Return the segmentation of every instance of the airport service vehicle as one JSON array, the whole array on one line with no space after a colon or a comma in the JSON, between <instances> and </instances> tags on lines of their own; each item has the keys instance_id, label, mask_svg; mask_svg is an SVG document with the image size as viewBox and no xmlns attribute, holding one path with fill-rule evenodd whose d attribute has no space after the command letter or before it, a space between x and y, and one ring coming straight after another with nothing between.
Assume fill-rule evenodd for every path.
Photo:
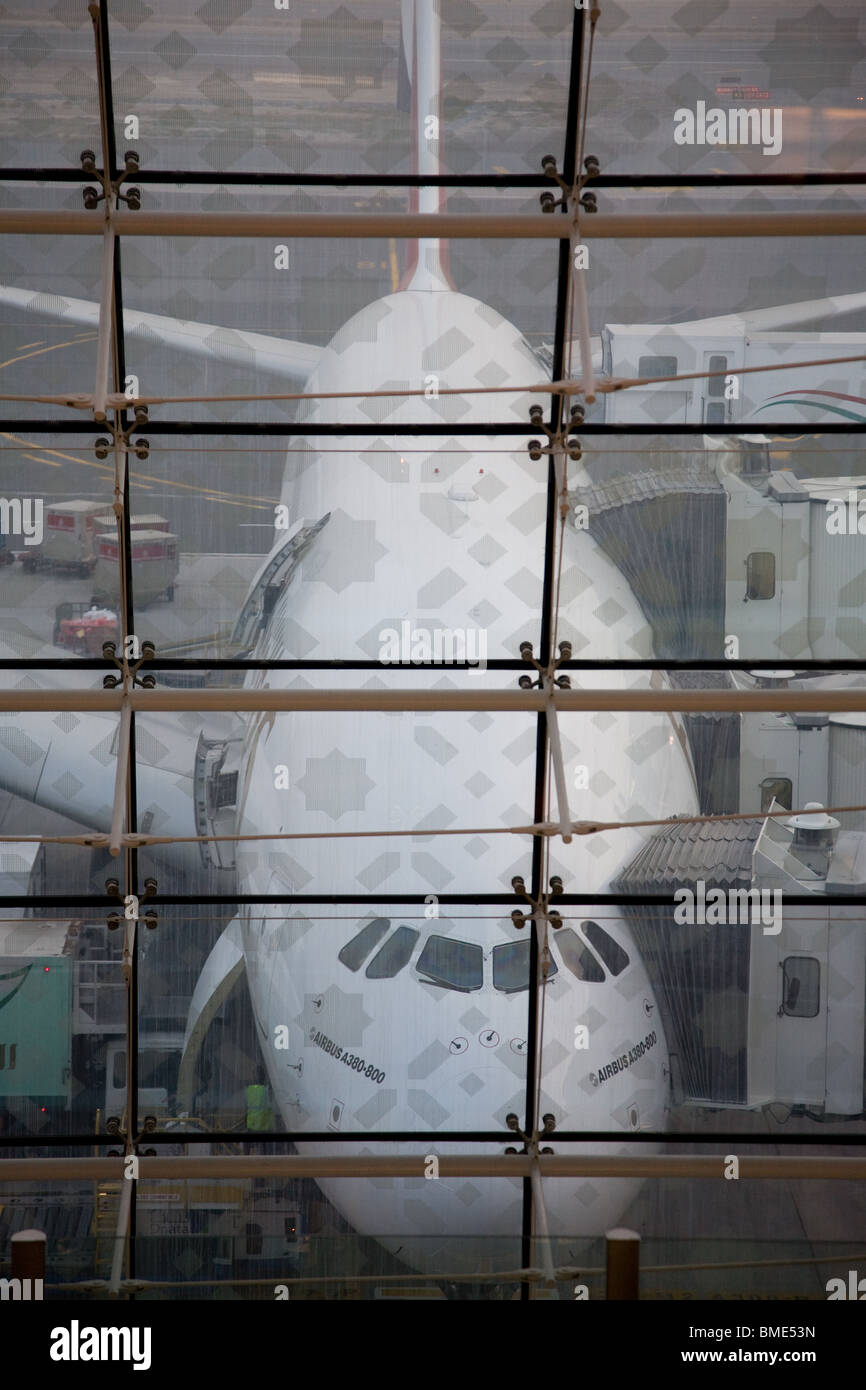
<instances>
[{"instance_id":1,"label":"airport service vehicle","mask_svg":"<svg viewBox=\"0 0 866 1390\"><path fill-rule=\"evenodd\" d=\"M43 546L21 553L24 571L30 573L46 568L87 577L92 574L95 565L94 544L95 517L105 510L104 499L99 501L75 500L49 505L45 509Z\"/></svg>"},{"instance_id":2,"label":"airport service vehicle","mask_svg":"<svg viewBox=\"0 0 866 1390\"><path fill-rule=\"evenodd\" d=\"M95 602L88 603L68 601L57 605L55 612L54 641L56 645L72 650L76 655L101 656L103 644L108 641L119 642L120 625L117 613L112 609L101 607Z\"/></svg>"},{"instance_id":3,"label":"airport service vehicle","mask_svg":"<svg viewBox=\"0 0 866 1390\"><path fill-rule=\"evenodd\" d=\"M134 590L137 603L144 604L162 598L172 602L179 569L178 562L177 536L168 531L145 528L134 532L131 538L131 556ZM107 531L97 536L94 582L98 592L114 596L118 583L118 541L116 535Z\"/></svg>"}]
</instances>

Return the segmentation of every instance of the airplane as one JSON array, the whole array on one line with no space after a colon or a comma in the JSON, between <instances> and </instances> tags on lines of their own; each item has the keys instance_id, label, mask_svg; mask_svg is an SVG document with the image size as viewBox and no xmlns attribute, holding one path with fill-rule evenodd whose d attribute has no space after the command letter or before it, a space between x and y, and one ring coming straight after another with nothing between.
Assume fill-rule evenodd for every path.
<instances>
[{"instance_id":1,"label":"airplane","mask_svg":"<svg viewBox=\"0 0 866 1390\"><path fill-rule=\"evenodd\" d=\"M470 1271L479 1265L479 1240L510 1242L520 1235L520 1181L424 1178L424 1162L439 1130L500 1130L511 1112L523 1119L529 977L527 939L508 918L468 905L445 912L436 894L506 892L516 875L529 879L531 841L507 835L432 836L433 829L532 823L536 721L519 716L321 713L251 716L228 723L201 757L175 724L168 757L139 744L143 788L150 768L181 769L184 781L153 833L215 833L228 816L237 835L356 831L359 838L238 842L235 864L239 894L406 892L405 903L373 905L336 924L311 912L243 908L211 952L192 996L178 1094L191 1103L195 1061L209 1022L244 969L268 1078L287 1130L339 1134L340 1145L296 1144L300 1152L370 1153L352 1133L417 1130L418 1179L330 1180L318 1184L351 1224L416 1269ZM459 423L490 418L482 397L402 398L435 367L442 387L537 382L540 364L516 326L451 285L438 241L421 242L405 287L370 304L342 327L325 350L126 309L123 328L199 356L238 360L252 349L260 365L313 393L358 389L357 401L304 401L303 422L454 421L454 439L412 436L411 449L350 435L338 452L289 454L281 497L292 527L276 533L235 629L255 659L379 657L384 634L410 621L414 630L484 631L488 652L510 656L535 631L541 597L547 464L534 465L509 436L486 442L481 453ZM548 935L542 1017L540 1114L552 1114L559 1129L663 1130L670 1101L670 1061L656 998L624 913L608 907L601 917L565 910L563 926ZM564 762L575 814L585 819L632 820L696 814L700 803L682 719L675 714L561 714ZM586 531L568 523L565 527L557 639L598 660L652 655L652 632L625 578ZM87 826L108 828L114 774L110 720L80 716L55 778L24 774L8 739L0 751L0 784L42 805L71 809ZM556 1180L544 1186L551 1235L597 1235L618 1221L640 1186L635 1181ZM550 845L546 877L560 876L566 892L604 893L642 843L642 831L622 830ZM430 0L403 0L403 44L414 82L417 168L436 172L420 117L438 111L438 23ZM709 347L692 343L692 325L656 326L647 338L664 332L695 356L747 335L779 310L701 322ZM1 290L0 301L91 326L97 306L67 298L60 306L28 291ZM354 686L351 672L249 672L246 687ZM56 790L61 767L77 780L86 752L106 749L71 802ZM643 677L609 671L571 676L583 688L625 688ZM501 418L526 422L532 396L519 390L496 399ZM399 685L428 684L433 669L409 660ZM360 831L412 827L419 839L361 838ZM480 668L459 680L501 689L502 675ZM778 324L815 320L815 305L790 307ZM598 367L620 369L612 331ZM160 739L164 725L147 716L136 726ZM391 388L395 396L366 399L363 393ZM452 683L446 667L435 670L435 683ZM432 207L436 194L422 189L420 206ZM618 410L632 392L609 397Z\"/></svg>"}]
</instances>

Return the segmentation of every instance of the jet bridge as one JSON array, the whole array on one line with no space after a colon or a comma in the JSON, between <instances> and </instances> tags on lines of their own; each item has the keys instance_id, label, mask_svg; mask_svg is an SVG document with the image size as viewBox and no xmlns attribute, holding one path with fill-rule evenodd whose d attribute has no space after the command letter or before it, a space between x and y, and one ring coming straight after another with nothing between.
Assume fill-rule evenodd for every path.
<instances>
[{"instance_id":1,"label":"jet bridge","mask_svg":"<svg viewBox=\"0 0 866 1390\"><path fill-rule=\"evenodd\" d=\"M864 1115L864 1008L866 1004L866 934L863 908L834 905L834 895L866 891L866 834L841 830L816 802L805 814L788 818L664 827L654 834L612 886L617 893L658 894L690 889L690 920L682 923L684 896L675 906L624 907L659 999L670 1048L676 1100L695 1105L756 1109L776 1102L825 1120ZM785 894L815 894L815 905L785 905Z\"/></svg>"}]
</instances>

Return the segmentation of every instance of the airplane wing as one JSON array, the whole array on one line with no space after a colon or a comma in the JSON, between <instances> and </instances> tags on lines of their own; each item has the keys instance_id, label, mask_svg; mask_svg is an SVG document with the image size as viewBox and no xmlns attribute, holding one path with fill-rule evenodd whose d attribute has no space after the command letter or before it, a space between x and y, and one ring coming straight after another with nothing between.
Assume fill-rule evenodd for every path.
<instances>
[{"instance_id":1,"label":"airplane wing","mask_svg":"<svg viewBox=\"0 0 866 1390\"><path fill-rule=\"evenodd\" d=\"M835 318L866 308L866 293L855 293L821 299L797 302L669 325L670 330L684 335L737 333L742 332L771 332L801 325L827 318Z\"/></svg>"},{"instance_id":2,"label":"airplane wing","mask_svg":"<svg viewBox=\"0 0 866 1390\"><path fill-rule=\"evenodd\" d=\"M238 366L248 366L270 372L302 387L322 356L322 349L312 345L251 332L188 321L127 308L124 312L124 332L131 337ZM65 296L51 295L31 290L0 286L0 303L85 327L98 327L98 303Z\"/></svg>"}]
</instances>

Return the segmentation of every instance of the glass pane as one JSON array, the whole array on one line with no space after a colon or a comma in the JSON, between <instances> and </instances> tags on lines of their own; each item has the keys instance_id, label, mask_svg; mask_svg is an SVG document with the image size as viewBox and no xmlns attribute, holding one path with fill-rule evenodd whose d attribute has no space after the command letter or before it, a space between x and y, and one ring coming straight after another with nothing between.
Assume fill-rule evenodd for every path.
<instances>
[{"instance_id":1,"label":"glass pane","mask_svg":"<svg viewBox=\"0 0 866 1390\"><path fill-rule=\"evenodd\" d=\"M338 953L338 959L351 970L357 971L375 946L380 942L390 925L389 919L379 918L365 925Z\"/></svg>"},{"instance_id":2,"label":"glass pane","mask_svg":"<svg viewBox=\"0 0 866 1390\"><path fill-rule=\"evenodd\" d=\"M570 927L563 927L557 933L555 938L556 946L564 964L577 979L590 983L602 983L605 978L604 972L591 952L581 940L576 931Z\"/></svg>"},{"instance_id":3,"label":"glass pane","mask_svg":"<svg viewBox=\"0 0 866 1390\"><path fill-rule=\"evenodd\" d=\"M187 15L182 26L151 9L135 15L136 49L131 57L120 46L113 67L118 142L122 141L130 113L139 119L133 142L149 165L163 168L255 170L286 173L412 173L411 74L415 68L411 35L402 34L399 0L365 0L363 6L342 6L327 13L306 13L294 6L272 13L204 5ZM436 152L443 173L483 170L535 173L545 152L561 150L566 112L572 8L569 0L555 0L541 9L525 3L505 10L493 0L467 5L444 4L433 13L441 16L442 77ZM424 31L421 66L434 40ZM113 22L113 33L122 42L122 14ZM514 89L522 95L515 110Z\"/></svg>"},{"instance_id":4,"label":"glass pane","mask_svg":"<svg viewBox=\"0 0 866 1390\"><path fill-rule=\"evenodd\" d=\"M483 981L483 952L481 946L432 935L427 942L417 964L418 974L433 984L447 988L467 992L481 988Z\"/></svg>"},{"instance_id":5,"label":"glass pane","mask_svg":"<svg viewBox=\"0 0 866 1390\"><path fill-rule=\"evenodd\" d=\"M418 936L418 932L404 925L398 927L389 940L377 953L364 972L368 978L375 979L394 978L408 963Z\"/></svg>"},{"instance_id":6,"label":"glass pane","mask_svg":"<svg viewBox=\"0 0 866 1390\"><path fill-rule=\"evenodd\" d=\"M592 921L581 922L581 930L597 954L612 976L618 976L629 964L629 957L627 953L599 923Z\"/></svg>"},{"instance_id":7,"label":"glass pane","mask_svg":"<svg viewBox=\"0 0 866 1390\"><path fill-rule=\"evenodd\" d=\"M530 988L530 942L525 940L494 947L492 954L493 962L493 987L507 994ZM546 978L551 979L558 973L556 963L551 957L549 961Z\"/></svg>"},{"instance_id":8,"label":"glass pane","mask_svg":"<svg viewBox=\"0 0 866 1390\"><path fill-rule=\"evenodd\" d=\"M588 118L593 149L606 173L748 174L761 175L810 169L849 169L856 165L859 84L854 72L863 55L857 0L843 0L827 17L821 7L792 8L771 4L752 9L739 6L735 24L727 13L701 6L676 12L671 23L660 25L657 13L636 0L625 0L601 14L595 46Z\"/></svg>"}]
</instances>

